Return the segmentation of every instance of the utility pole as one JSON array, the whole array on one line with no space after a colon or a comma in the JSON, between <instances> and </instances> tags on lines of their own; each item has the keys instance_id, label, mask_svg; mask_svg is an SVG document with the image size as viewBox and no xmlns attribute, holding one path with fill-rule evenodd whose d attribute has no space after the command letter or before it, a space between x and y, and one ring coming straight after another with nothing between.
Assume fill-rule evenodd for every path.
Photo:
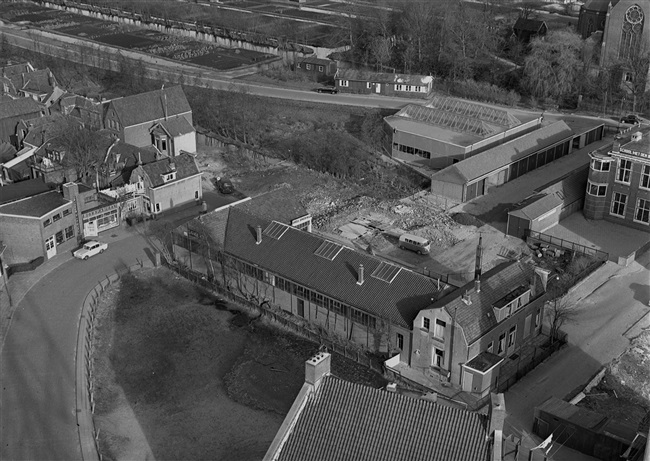
<instances>
[{"instance_id":1,"label":"utility pole","mask_svg":"<svg viewBox=\"0 0 650 461\"><path fill-rule=\"evenodd\" d=\"M9 304L10 310L13 306L13 304L9 288L7 277L7 272L4 263L3 256L4 252L7 247L0 240L0 270L2 273L3 280L5 289L7 293Z\"/></svg>"}]
</instances>

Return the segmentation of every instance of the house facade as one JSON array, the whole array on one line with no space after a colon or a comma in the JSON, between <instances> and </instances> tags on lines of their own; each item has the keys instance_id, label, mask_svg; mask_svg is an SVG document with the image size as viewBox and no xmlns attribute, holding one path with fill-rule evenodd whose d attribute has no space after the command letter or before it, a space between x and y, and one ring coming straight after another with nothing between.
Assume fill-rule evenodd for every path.
<instances>
[{"instance_id":1,"label":"house facade","mask_svg":"<svg viewBox=\"0 0 650 461\"><path fill-rule=\"evenodd\" d=\"M365 71L353 69L343 69L339 68L336 72L335 77L335 85L338 90L343 93L368 94L378 94L388 96L415 98L426 98L432 89L433 77L429 76L404 74L395 74Z\"/></svg>"},{"instance_id":2,"label":"house facade","mask_svg":"<svg viewBox=\"0 0 650 461\"><path fill-rule=\"evenodd\" d=\"M75 215L72 202L63 198L59 192L53 190L19 199L0 205L0 238L7 247L4 256L6 264L12 264L31 261L37 258L42 257L47 260L62 252L72 250L77 244L77 233L75 227Z\"/></svg>"},{"instance_id":3,"label":"house facade","mask_svg":"<svg viewBox=\"0 0 650 461\"><path fill-rule=\"evenodd\" d=\"M418 313L413 323L413 341L410 354L406 350L399 355L400 363L421 372L424 384L431 378L459 385L463 391L485 396L497 383L500 365L504 359L517 352L522 346L540 333L542 321L548 272L519 261L510 261L494 268L479 277L474 281L440 299Z\"/></svg>"},{"instance_id":4,"label":"house facade","mask_svg":"<svg viewBox=\"0 0 650 461\"><path fill-rule=\"evenodd\" d=\"M160 135L156 139L156 134L152 133L152 128L158 123L165 122L170 125L175 124L173 128L180 127L184 130L188 124L193 127L192 116L192 111L181 87L177 86L168 88L116 99L108 101L104 117L104 127L119 137L123 142L139 147L150 146L159 140L161 148L167 140L163 138L163 133L155 132ZM183 118L187 124L185 124L176 118ZM181 144L185 145L189 141L183 140ZM164 150L169 150L166 145Z\"/></svg>"},{"instance_id":5,"label":"house facade","mask_svg":"<svg viewBox=\"0 0 650 461\"><path fill-rule=\"evenodd\" d=\"M632 133L630 141L624 144L615 143L607 154L593 153L589 155L591 159L583 212L586 218L596 220L602 219L637 229L648 231L650 227L650 146L648 138L649 130Z\"/></svg>"},{"instance_id":6,"label":"house facade","mask_svg":"<svg viewBox=\"0 0 650 461\"><path fill-rule=\"evenodd\" d=\"M183 153L173 158L163 158L150 163L138 165L131 173L128 184L136 187L137 194L141 195L144 201L145 212L155 215L179 205L193 201L202 201L202 193L201 174L193 156L187 153Z\"/></svg>"}]
</instances>

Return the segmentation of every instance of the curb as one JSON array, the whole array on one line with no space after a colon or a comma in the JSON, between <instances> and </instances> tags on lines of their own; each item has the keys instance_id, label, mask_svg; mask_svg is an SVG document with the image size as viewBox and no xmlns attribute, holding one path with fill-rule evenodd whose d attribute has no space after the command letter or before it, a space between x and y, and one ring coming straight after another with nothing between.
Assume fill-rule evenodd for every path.
<instances>
[{"instance_id":1,"label":"curb","mask_svg":"<svg viewBox=\"0 0 650 461\"><path fill-rule=\"evenodd\" d=\"M112 274L101 281L87 294L83 302L79 317L77 337L77 345L75 357L75 369L76 416L82 460L102 461L103 457L99 452L99 431L95 426L93 417L95 405L93 390L92 367L93 334L94 330L95 311L98 300L106 289L121 278L121 274L133 272L145 268L157 267L148 259L128 267L125 272Z\"/></svg>"}]
</instances>

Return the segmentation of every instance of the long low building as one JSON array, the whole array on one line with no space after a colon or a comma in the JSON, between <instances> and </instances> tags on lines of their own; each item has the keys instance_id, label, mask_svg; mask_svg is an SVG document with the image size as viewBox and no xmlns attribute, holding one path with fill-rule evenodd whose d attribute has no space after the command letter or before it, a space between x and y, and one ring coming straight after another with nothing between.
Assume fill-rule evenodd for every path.
<instances>
[{"instance_id":1,"label":"long low building","mask_svg":"<svg viewBox=\"0 0 650 461\"><path fill-rule=\"evenodd\" d=\"M431 179L431 192L459 203L466 202L488 193L490 188L504 184L573 152L603 138L604 132L604 125L602 121L582 119L568 119L555 122L496 147L490 149L457 163L434 174Z\"/></svg>"}]
</instances>

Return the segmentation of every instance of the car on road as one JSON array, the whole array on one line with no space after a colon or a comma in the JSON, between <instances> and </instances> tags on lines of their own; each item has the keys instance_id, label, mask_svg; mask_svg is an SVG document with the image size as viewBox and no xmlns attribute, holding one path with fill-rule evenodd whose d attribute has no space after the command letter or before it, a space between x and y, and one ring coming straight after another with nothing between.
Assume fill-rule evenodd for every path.
<instances>
[{"instance_id":1,"label":"car on road","mask_svg":"<svg viewBox=\"0 0 650 461\"><path fill-rule=\"evenodd\" d=\"M339 92L337 88L327 86L329 87L322 87L316 88L315 92L321 93L336 94Z\"/></svg>"},{"instance_id":2,"label":"car on road","mask_svg":"<svg viewBox=\"0 0 650 461\"><path fill-rule=\"evenodd\" d=\"M219 177L217 177L215 182L216 184L217 189L223 194L232 194L234 191L234 187L231 181L227 179Z\"/></svg>"},{"instance_id":3,"label":"car on road","mask_svg":"<svg viewBox=\"0 0 650 461\"><path fill-rule=\"evenodd\" d=\"M632 125L638 124L642 123L641 122L638 116L633 114L629 114L621 118L620 121L621 123L634 124Z\"/></svg>"},{"instance_id":4,"label":"car on road","mask_svg":"<svg viewBox=\"0 0 650 461\"><path fill-rule=\"evenodd\" d=\"M108 248L108 244L106 243L95 241L88 241L80 248L73 253L74 257L79 259L86 260L91 257L97 254L103 253Z\"/></svg>"}]
</instances>

